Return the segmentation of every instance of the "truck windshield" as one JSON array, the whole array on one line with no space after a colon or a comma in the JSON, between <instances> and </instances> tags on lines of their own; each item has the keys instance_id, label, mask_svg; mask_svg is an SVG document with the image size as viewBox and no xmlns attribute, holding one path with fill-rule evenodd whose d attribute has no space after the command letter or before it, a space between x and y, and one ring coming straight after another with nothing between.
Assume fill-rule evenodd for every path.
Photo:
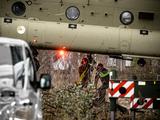
<instances>
[{"instance_id":1,"label":"truck windshield","mask_svg":"<svg viewBox=\"0 0 160 120\"><path fill-rule=\"evenodd\" d=\"M0 86L12 86L14 84L13 77L14 77L12 63L12 59L11 52L9 47L4 45L0 45Z\"/></svg>"},{"instance_id":2,"label":"truck windshield","mask_svg":"<svg viewBox=\"0 0 160 120\"><path fill-rule=\"evenodd\" d=\"M0 45L0 87L13 87L17 86L22 88L23 86L24 72L23 74L24 70L24 65L22 51L22 47L18 46L12 46L1 44Z\"/></svg>"}]
</instances>

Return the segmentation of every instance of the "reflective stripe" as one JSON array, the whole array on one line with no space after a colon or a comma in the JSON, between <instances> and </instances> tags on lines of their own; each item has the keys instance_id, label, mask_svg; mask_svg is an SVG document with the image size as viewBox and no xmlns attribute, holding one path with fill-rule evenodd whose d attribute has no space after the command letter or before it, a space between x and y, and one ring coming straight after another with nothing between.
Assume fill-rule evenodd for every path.
<instances>
[{"instance_id":1,"label":"reflective stripe","mask_svg":"<svg viewBox=\"0 0 160 120\"><path fill-rule=\"evenodd\" d=\"M103 78L104 77L108 76L109 74L109 72L104 72L106 73L101 72L100 71L99 76Z\"/></svg>"},{"instance_id":2,"label":"reflective stripe","mask_svg":"<svg viewBox=\"0 0 160 120\"><path fill-rule=\"evenodd\" d=\"M89 67L87 66L86 68L80 76L80 79L75 83L80 84L81 83L87 73Z\"/></svg>"},{"instance_id":3,"label":"reflective stripe","mask_svg":"<svg viewBox=\"0 0 160 120\"><path fill-rule=\"evenodd\" d=\"M86 74L88 69L88 67L86 67L86 68L83 73L82 73L80 77L80 81L82 81Z\"/></svg>"}]
</instances>

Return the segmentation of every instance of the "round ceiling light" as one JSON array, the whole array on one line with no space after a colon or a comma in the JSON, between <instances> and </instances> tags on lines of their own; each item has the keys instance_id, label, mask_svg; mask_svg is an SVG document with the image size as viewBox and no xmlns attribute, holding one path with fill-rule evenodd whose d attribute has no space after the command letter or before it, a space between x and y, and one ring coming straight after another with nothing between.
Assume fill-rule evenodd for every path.
<instances>
[{"instance_id":1,"label":"round ceiling light","mask_svg":"<svg viewBox=\"0 0 160 120\"><path fill-rule=\"evenodd\" d=\"M12 6L12 10L13 14L17 15L15 16L20 16L24 14L26 10L26 8L25 4L19 1L17 2L15 2Z\"/></svg>"},{"instance_id":2,"label":"round ceiling light","mask_svg":"<svg viewBox=\"0 0 160 120\"><path fill-rule=\"evenodd\" d=\"M120 15L120 20L122 24L127 25L131 24L133 22L134 18L133 14L129 11L123 11Z\"/></svg>"},{"instance_id":3,"label":"round ceiling light","mask_svg":"<svg viewBox=\"0 0 160 120\"><path fill-rule=\"evenodd\" d=\"M17 29L17 33L22 34L24 34L26 30L27 29L23 26L18 26Z\"/></svg>"},{"instance_id":4,"label":"round ceiling light","mask_svg":"<svg viewBox=\"0 0 160 120\"><path fill-rule=\"evenodd\" d=\"M71 20L75 20L79 18L80 14L80 12L78 8L74 6L71 6L67 8L65 13L67 18L67 19Z\"/></svg>"}]
</instances>

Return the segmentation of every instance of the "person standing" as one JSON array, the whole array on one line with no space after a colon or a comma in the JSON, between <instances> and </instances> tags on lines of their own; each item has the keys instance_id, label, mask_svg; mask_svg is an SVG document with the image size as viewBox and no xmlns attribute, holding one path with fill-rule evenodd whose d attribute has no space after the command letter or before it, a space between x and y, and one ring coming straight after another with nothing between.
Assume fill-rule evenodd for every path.
<instances>
[{"instance_id":1,"label":"person standing","mask_svg":"<svg viewBox=\"0 0 160 120\"><path fill-rule=\"evenodd\" d=\"M82 86L82 88L86 88L89 82L90 78L90 69L89 71L90 65L88 59L89 58L84 57L83 59L82 57L81 65L79 67L79 73L80 81L79 79L78 84L81 84Z\"/></svg>"},{"instance_id":2,"label":"person standing","mask_svg":"<svg viewBox=\"0 0 160 120\"><path fill-rule=\"evenodd\" d=\"M102 63L99 63L96 68L96 72L95 81L94 83L97 93L96 101L100 103L105 102L105 98L106 98L108 103L109 100L107 95L106 97L106 92L109 86L109 73L108 69L105 68ZM98 89L97 87L98 81L101 80L101 85Z\"/></svg>"}]
</instances>

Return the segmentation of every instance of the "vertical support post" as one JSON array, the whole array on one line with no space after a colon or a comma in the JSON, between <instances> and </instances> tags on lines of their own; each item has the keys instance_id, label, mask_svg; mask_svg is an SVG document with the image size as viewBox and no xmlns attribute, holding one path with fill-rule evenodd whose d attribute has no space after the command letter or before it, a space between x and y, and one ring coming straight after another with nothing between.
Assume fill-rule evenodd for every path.
<instances>
[{"instance_id":1,"label":"vertical support post","mask_svg":"<svg viewBox=\"0 0 160 120\"><path fill-rule=\"evenodd\" d=\"M131 120L135 120L136 113L134 109L131 109Z\"/></svg>"},{"instance_id":2,"label":"vertical support post","mask_svg":"<svg viewBox=\"0 0 160 120\"><path fill-rule=\"evenodd\" d=\"M116 108L116 104L117 98L110 98L110 114L111 120L115 120L115 116Z\"/></svg>"},{"instance_id":3,"label":"vertical support post","mask_svg":"<svg viewBox=\"0 0 160 120\"><path fill-rule=\"evenodd\" d=\"M110 113L111 117L111 120L115 120L115 111L111 111Z\"/></svg>"}]
</instances>

